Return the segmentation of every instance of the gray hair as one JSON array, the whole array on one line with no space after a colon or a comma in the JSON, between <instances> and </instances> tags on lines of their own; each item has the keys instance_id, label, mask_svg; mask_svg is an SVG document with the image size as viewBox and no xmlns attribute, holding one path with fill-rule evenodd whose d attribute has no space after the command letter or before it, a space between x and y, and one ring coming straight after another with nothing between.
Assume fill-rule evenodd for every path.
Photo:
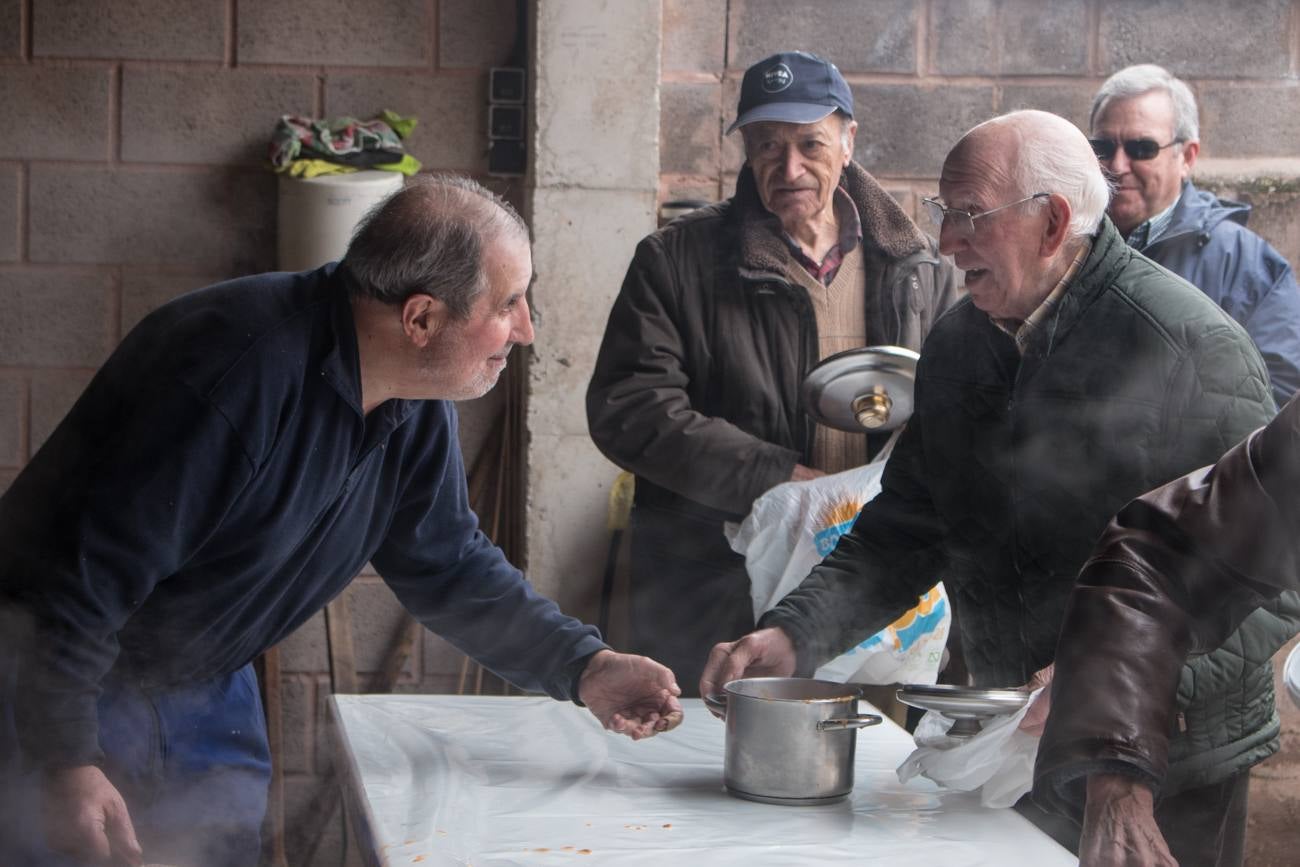
<instances>
[{"instance_id":1,"label":"gray hair","mask_svg":"<svg viewBox=\"0 0 1300 867\"><path fill-rule=\"evenodd\" d=\"M521 217L509 203L473 180L457 175L436 175L413 180L370 210L356 227L342 264L350 278L350 291L385 303L399 304L418 292L440 299L456 317L467 319L475 302L487 285L482 253L503 236L528 240L528 231Z\"/></svg>"},{"instance_id":2,"label":"gray hair","mask_svg":"<svg viewBox=\"0 0 1300 867\"><path fill-rule=\"evenodd\" d=\"M1176 139L1185 142L1199 141L1199 117L1195 98L1189 86L1160 66L1153 64L1142 64L1127 67L1115 73L1104 82L1094 98L1089 119L1089 129L1095 128L1096 121L1112 100L1132 98L1154 91L1162 91L1169 97L1174 113L1174 135Z\"/></svg>"}]
</instances>

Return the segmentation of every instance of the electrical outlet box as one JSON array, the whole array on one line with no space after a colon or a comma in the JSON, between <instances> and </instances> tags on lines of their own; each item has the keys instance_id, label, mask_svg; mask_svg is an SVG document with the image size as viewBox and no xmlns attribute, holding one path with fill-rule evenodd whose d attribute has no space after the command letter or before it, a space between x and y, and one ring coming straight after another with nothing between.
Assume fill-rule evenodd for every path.
<instances>
[{"instance_id":1,"label":"electrical outlet box","mask_svg":"<svg viewBox=\"0 0 1300 867\"><path fill-rule=\"evenodd\" d=\"M524 106L510 105L490 105L488 110L489 126L488 134L490 139L520 140L524 139Z\"/></svg>"},{"instance_id":2,"label":"electrical outlet box","mask_svg":"<svg viewBox=\"0 0 1300 867\"><path fill-rule=\"evenodd\" d=\"M501 104L522 105L526 99L526 84L525 69L513 67L494 67L489 70L489 102L495 104Z\"/></svg>"},{"instance_id":3,"label":"electrical outlet box","mask_svg":"<svg viewBox=\"0 0 1300 867\"><path fill-rule=\"evenodd\" d=\"M514 140L498 139L489 141L488 157L489 157L488 173L492 175L515 176L521 176L526 173L527 161L526 147L524 141Z\"/></svg>"}]
</instances>

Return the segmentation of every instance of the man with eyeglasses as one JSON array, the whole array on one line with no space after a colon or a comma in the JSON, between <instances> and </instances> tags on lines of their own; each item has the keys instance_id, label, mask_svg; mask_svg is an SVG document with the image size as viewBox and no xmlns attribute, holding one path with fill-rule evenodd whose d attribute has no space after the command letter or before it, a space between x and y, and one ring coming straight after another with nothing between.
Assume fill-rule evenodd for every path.
<instances>
[{"instance_id":1,"label":"man with eyeglasses","mask_svg":"<svg viewBox=\"0 0 1300 867\"><path fill-rule=\"evenodd\" d=\"M635 502L630 521L631 566L630 607L631 644L670 666L684 689L694 688L710 646L754 627L750 583L743 559L729 548L723 522L743 520L757 497L777 484L860 466L884 442L814 424L800 403L799 386L807 371L822 358L849 348L891 343L918 351L931 325L959 294L956 273L890 194L853 160L856 130L852 91L834 63L810 53L779 52L752 65L742 79L736 120L727 132L741 132L746 157L732 198L681 217L640 242L612 310L587 393L587 413L592 440L611 461L636 474Z\"/></svg>"},{"instance_id":2,"label":"man with eyeglasses","mask_svg":"<svg viewBox=\"0 0 1300 867\"><path fill-rule=\"evenodd\" d=\"M1218 198L1195 187L1190 179L1199 151L1197 106L1189 86L1157 65L1145 64L1128 67L1112 75L1096 93L1090 116L1091 144L1116 187L1107 213L1131 246L1201 289L1247 329L1266 362L1276 403L1283 406L1300 387L1300 295L1290 263L1263 239L1246 227L1251 206Z\"/></svg>"},{"instance_id":3,"label":"man with eyeglasses","mask_svg":"<svg viewBox=\"0 0 1300 867\"><path fill-rule=\"evenodd\" d=\"M1203 294L1133 251L1105 215L1108 185L1084 135L1064 118L1027 110L975 126L948 155L931 208L941 220L940 247L965 274L968 295L934 324L917 369L914 412L885 469L882 493L869 502L833 552L742 639L713 648L700 690L710 693L737 676L805 674L896 618L936 574L943 577L959 623L966 664L975 687L1021 686L1051 664L1073 582L1107 521L1132 497L1213 460L1273 414L1265 367L1245 331ZM1156 817L1186 866L1238 864L1245 816L1232 811L1250 766L1277 750L1279 733L1273 707L1270 656L1295 633L1300 605L1284 616L1264 611L1251 616L1225 649L1208 655L1188 673L1179 707L1186 727L1173 737L1177 783ZM1068 847L1078 845L1079 828L1023 800L1019 809ZM1142 783L1120 777L1115 790Z\"/></svg>"}]
</instances>

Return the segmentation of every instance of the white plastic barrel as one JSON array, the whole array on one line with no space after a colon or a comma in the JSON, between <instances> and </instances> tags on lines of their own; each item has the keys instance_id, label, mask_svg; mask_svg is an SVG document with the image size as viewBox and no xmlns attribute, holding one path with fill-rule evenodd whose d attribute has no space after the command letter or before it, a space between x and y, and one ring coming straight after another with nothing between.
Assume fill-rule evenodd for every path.
<instances>
[{"instance_id":1,"label":"white plastic barrel","mask_svg":"<svg viewBox=\"0 0 1300 867\"><path fill-rule=\"evenodd\" d=\"M346 174L328 175L305 179L280 175L278 192L278 266L285 271L309 270L342 257L359 220L374 205L403 186L404 174L390 171L369 170Z\"/></svg>"}]
</instances>

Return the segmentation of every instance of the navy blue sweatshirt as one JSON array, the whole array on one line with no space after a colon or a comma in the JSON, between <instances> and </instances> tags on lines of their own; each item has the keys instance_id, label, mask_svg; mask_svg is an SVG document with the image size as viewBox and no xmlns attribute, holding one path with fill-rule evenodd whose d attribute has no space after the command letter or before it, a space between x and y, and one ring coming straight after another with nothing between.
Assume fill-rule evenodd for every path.
<instances>
[{"instance_id":1,"label":"navy blue sweatshirt","mask_svg":"<svg viewBox=\"0 0 1300 867\"><path fill-rule=\"evenodd\" d=\"M355 325L341 276L330 266L301 274L269 274L232 281L182 296L141 321L106 362L68 415L0 500L0 604L17 605L34 618L38 637L20 672L19 736L28 759L50 766L98 762L96 700L101 684L117 679L158 687L213 677L238 669L294 630L342 590L368 560L418 620L519 687L571 699L572 677L584 658L605 646L594 629L562 614L554 603L539 596L479 530L468 503L455 409L449 402L391 400L363 416Z\"/></svg>"}]
</instances>

